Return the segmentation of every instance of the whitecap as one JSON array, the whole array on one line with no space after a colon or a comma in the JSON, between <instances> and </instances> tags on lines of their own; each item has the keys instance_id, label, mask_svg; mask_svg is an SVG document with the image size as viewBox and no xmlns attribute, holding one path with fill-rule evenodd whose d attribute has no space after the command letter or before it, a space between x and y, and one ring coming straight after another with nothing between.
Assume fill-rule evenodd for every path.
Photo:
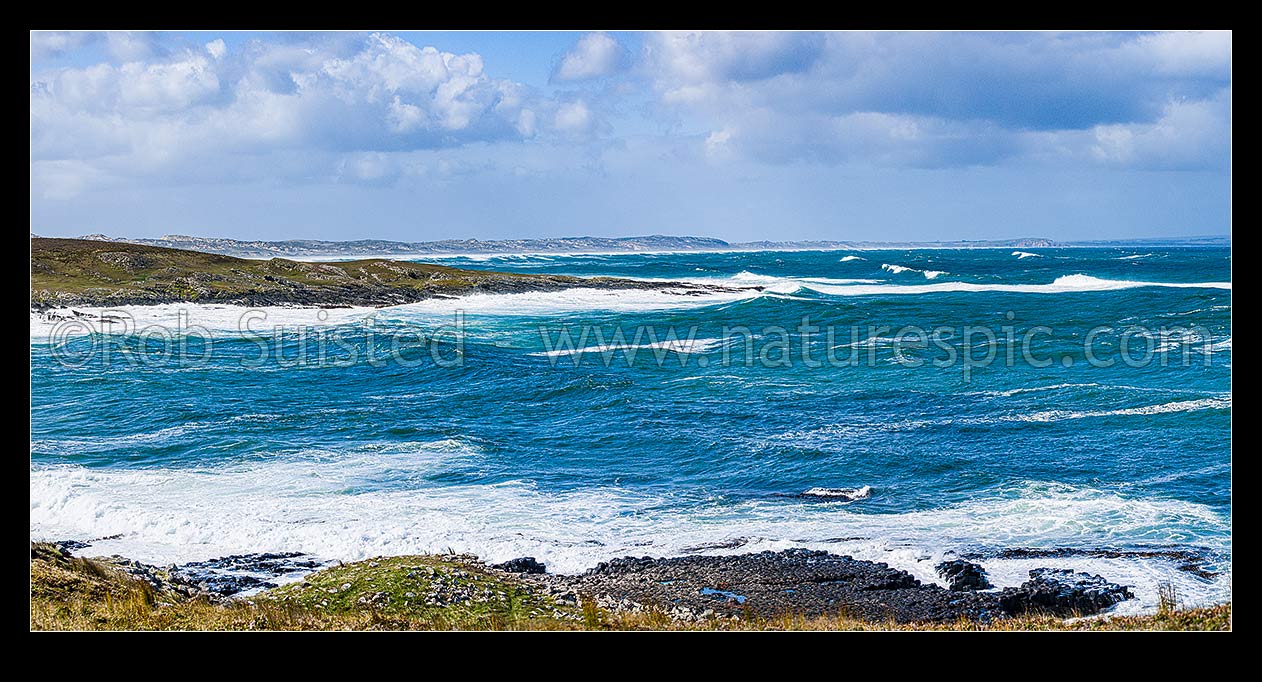
<instances>
[{"instance_id":1,"label":"whitecap","mask_svg":"<svg viewBox=\"0 0 1262 682\"><path fill-rule=\"evenodd\" d=\"M1115 546L1124 543L1181 543L1191 536L1215 551L1230 553L1230 519L1204 505L1173 499L1127 497L1117 492L1038 481L975 494L969 501L924 510L873 514L849 505L762 498L717 505L709 498L608 486L553 491L523 480L494 483L430 485L425 476L452 466L451 458L481 457L461 445L448 443L431 449L311 453L197 468L89 468L73 465L31 467L30 476L30 534L32 539L120 537L92 544L91 553L119 554L158 565L250 552L298 551L333 560L447 551L471 552L492 563L526 555L537 557L556 573L576 573L611 558L625 555L676 556L688 548L722 543L736 526L751 542L738 548L707 550L713 555L804 547L827 550L893 565L928 583L939 582L932 565L948 552L977 547ZM1134 608L1155 609L1157 582L1172 579L1189 604L1230 599L1230 576L1209 583L1160 562L1039 559L1039 566L1086 567L1108 579L1132 585L1141 598ZM986 560L983 564L998 587L1020 584L1028 568L1018 563ZM390 485L375 484L388 475Z\"/></svg>"},{"instance_id":2,"label":"whitecap","mask_svg":"<svg viewBox=\"0 0 1262 682\"><path fill-rule=\"evenodd\" d=\"M730 339L721 338L684 338L680 339L670 339L653 342L637 344L629 343L616 343L600 344L578 348L566 348L527 353L532 356L555 357L621 352L625 353L637 349L659 349L682 354L699 354L708 352L721 346Z\"/></svg>"},{"instance_id":3,"label":"whitecap","mask_svg":"<svg viewBox=\"0 0 1262 682\"><path fill-rule=\"evenodd\" d=\"M994 283L982 284L967 282L948 282L920 285L900 285L894 284L835 286L806 283L807 287L820 293L842 296L905 295L970 292L997 292L1050 294L1111 291L1146 287L1214 289L1231 290L1231 282L1170 282L1111 280L1080 274L1060 276L1049 284L1006 284Z\"/></svg>"},{"instance_id":4,"label":"whitecap","mask_svg":"<svg viewBox=\"0 0 1262 682\"><path fill-rule=\"evenodd\" d=\"M824 498L841 501L851 501L868 498L872 495L873 489L869 486L865 485L858 488L841 488L813 487L801 493L802 496Z\"/></svg>"}]
</instances>

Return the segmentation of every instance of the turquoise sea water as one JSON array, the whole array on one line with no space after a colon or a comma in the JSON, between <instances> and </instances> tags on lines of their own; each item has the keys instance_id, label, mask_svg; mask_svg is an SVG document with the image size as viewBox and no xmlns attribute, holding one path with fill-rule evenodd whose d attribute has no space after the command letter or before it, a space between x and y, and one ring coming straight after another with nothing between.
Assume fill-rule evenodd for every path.
<instances>
[{"instance_id":1,"label":"turquoise sea water","mask_svg":"<svg viewBox=\"0 0 1262 682\"><path fill-rule=\"evenodd\" d=\"M305 551L331 560L453 548L496 561L530 554L561 571L578 571L613 556L737 552L808 546L890 563L931 581L936 560L954 554L978 555L997 584L1017 584L1033 566L1066 565L1136 586L1141 598L1125 608L1151 608L1159 582L1173 582L1188 603L1229 599L1231 543L1231 256L1226 248L937 250L442 257L438 262L464 268L706 282L744 288L701 296L680 292L578 290L545 294L482 295L374 310L272 311L247 334L237 330L242 309L202 305L123 310L138 322L173 325L181 308L212 340L188 331L188 353L179 358L159 335L79 334L32 315L31 537L99 539L93 549L156 561L183 561L251 551ZM1214 576L1190 574L1169 558L1126 555L1135 552L1179 552ZM1015 548L1076 550L1060 558L1029 559L1002 553ZM914 327L939 336L917 345Z\"/></svg>"}]
</instances>

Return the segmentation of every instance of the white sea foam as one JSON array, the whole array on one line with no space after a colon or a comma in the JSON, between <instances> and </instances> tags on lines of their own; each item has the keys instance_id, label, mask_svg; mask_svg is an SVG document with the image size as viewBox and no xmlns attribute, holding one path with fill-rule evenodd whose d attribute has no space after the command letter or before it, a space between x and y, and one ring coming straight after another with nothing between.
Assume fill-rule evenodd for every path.
<instances>
[{"instance_id":1,"label":"white sea foam","mask_svg":"<svg viewBox=\"0 0 1262 682\"><path fill-rule=\"evenodd\" d=\"M1150 287L1216 289L1231 290L1231 282L1163 282L1116 280L1103 279L1083 274L1073 274L1059 277L1049 284L1016 284L952 282L918 285L900 285L894 284L838 286L819 284L806 284L808 288L825 294L843 296L905 295L964 292L998 292L1050 294L1111 291Z\"/></svg>"},{"instance_id":2,"label":"white sea foam","mask_svg":"<svg viewBox=\"0 0 1262 682\"><path fill-rule=\"evenodd\" d=\"M90 307L56 308L48 311L30 313L31 341L47 340L53 336L60 338L91 333L138 333L149 327L169 330L203 328L211 332L238 332L244 324L253 332L267 333L278 326L289 328L335 325L361 320L377 311L372 307L355 307L326 309L309 307L252 307L228 305L182 303L142 306Z\"/></svg>"},{"instance_id":3,"label":"white sea foam","mask_svg":"<svg viewBox=\"0 0 1262 682\"><path fill-rule=\"evenodd\" d=\"M868 498L872 495L873 489L869 486L865 485L858 488L839 488L813 487L803 492L802 496L838 499L845 501L851 501Z\"/></svg>"},{"instance_id":4,"label":"white sea foam","mask_svg":"<svg viewBox=\"0 0 1262 682\"><path fill-rule=\"evenodd\" d=\"M901 342L904 343L912 343L916 341L916 337L909 336L905 337L895 337L873 336L864 339L834 346L833 349L848 348L859 348L872 347L892 344Z\"/></svg>"},{"instance_id":5,"label":"white sea foam","mask_svg":"<svg viewBox=\"0 0 1262 682\"><path fill-rule=\"evenodd\" d=\"M89 469L71 464L30 469L30 532L32 539L121 537L94 543L87 554L119 554L154 563L180 562L254 551L306 551L327 559L354 560L371 556L454 550L472 552L491 562L534 555L558 572L575 573L605 559L627 555L677 556L687 548L731 539L735 529L753 541L717 554L813 547L891 564L927 582L938 582L932 566L948 552L977 547L1069 547L1180 543L1197 536L1216 551L1230 552L1230 520L1203 505L1171 499L1138 499L1096 489L1037 482L978 496L966 503L906 513L873 513L844 505L767 498L716 505L703 499L681 507L679 496L633 491L616 486L552 492L527 481L435 486L426 477L454 466L476 466L481 453L455 440L426 444L274 456L267 460L192 468ZM1135 586L1142 601L1127 608L1155 608L1157 580L1172 580L1189 604L1230 598L1230 577L1209 584L1160 562L1041 558L1036 565L1073 567ZM1021 583L1029 567L1017 561L982 561L999 587Z\"/></svg>"},{"instance_id":6,"label":"white sea foam","mask_svg":"<svg viewBox=\"0 0 1262 682\"><path fill-rule=\"evenodd\" d=\"M1022 251L1014 251L1011 255L1016 257L1020 259L1036 257L1042 257L1042 255L1040 254Z\"/></svg>"},{"instance_id":7,"label":"white sea foam","mask_svg":"<svg viewBox=\"0 0 1262 682\"><path fill-rule=\"evenodd\" d=\"M866 260L865 258L853 255L848 255L841 258L839 262L844 262L859 261Z\"/></svg>"},{"instance_id":8,"label":"white sea foam","mask_svg":"<svg viewBox=\"0 0 1262 682\"><path fill-rule=\"evenodd\" d=\"M947 273L943 271L929 270L924 270L893 264L883 264L882 268L894 274L900 274L906 272L917 272L922 274L927 279L935 279L940 276Z\"/></svg>"},{"instance_id":9,"label":"white sea foam","mask_svg":"<svg viewBox=\"0 0 1262 682\"><path fill-rule=\"evenodd\" d=\"M1001 397L1008 397L1021 394L1034 392L1053 391L1074 388L1097 388L1109 390L1119 390L1168 393L1185 392L1185 389L1156 387L1148 387L1114 384L1089 383L1062 383L1044 386L1027 387L1001 390L979 391L964 393L968 395L981 395Z\"/></svg>"},{"instance_id":10,"label":"white sea foam","mask_svg":"<svg viewBox=\"0 0 1262 682\"><path fill-rule=\"evenodd\" d=\"M687 283L736 287L762 287L765 293L782 296L796 292L804 288L812 289L818 286L842 286L858 284L881 284L883 280L863 278L788 277L760 274L742 271L727 277L692 278L681 280ZM648 280L667 282L680 280Z\"/></svg>"},{"instance_id":11,"label":"white sea foam","mask_svg":"<svg viewBox=\"0 0 1262 682\"><path fill-rule=\"evenodd\" d=\"M637 344L631 343L615 343L601 344L570 349L556 349L548 351L533 352L528 354L534 356L557 357L587 354L614 353L628 353L635 349L660 349L672 352L686 354L699 354L708 352L721 346L730 340L721 338L682 338L678 339Z\"/></svg>"},{"instance_id":12,"label":"white sea foam","mask_svg":"<svg viewBox=\"0 0 1262 682\"><path fill-rule=\"evenodd\" d=\"M803 445L815 443L835 443L838 439L892 432L903 432L950 426L988 426L1018 423L1045 423L1105 417L1131 417L1231 409L1231 399L1230 395L1107 410L1048 410L979 416L961 416L896 420L883 419L870 421L858 420L806 429L789 431L770 437L774 440Z\"/></svg>"},{"instance_id":13,"label":"white sea foam","mask_svg":"<svg viewBox=\"0 0 1262 682\"><path fill-rule=\"evenodd\" d=\"M173 331L198 327L214 333L238 333L244 323L252 333L268 334L277 327L285 328L330 326L364 321L370 317L380 321L407 322L416 318L439 317L448 320L457 310L470 314L503 315L557 314L579 310L635 311L697 307L758 297L762 293L755 290L701 292L666 289L659 290L614 290L579 288L550 292L499 294L478 294L455 298L431 299L415 303L378 309L362 307L327 309L292 307L251 307L230 305L170 304L147 306L123 306L108 308L82 307L30 313L30 330L32 343L91 333L134 333L152 327Z\"/></svg>"},{"instance_id":14,"label":"white sea foam","mask_svg":"<svg viewBox=\"0 0 1262 682\"><path fill-rule=\"evenodd\" d=\"M1227 396L1173 402L1130 408L1125 408L1110 410L1051 410L1035 412L1027 414L984 418L983 421L1005 421L1046 422L1099 417L1126 416L1144 416L1161 414L1231 408L1231 398Z\"/></svg>"},{"instance_id":15,"label":"white sea foam","mask_svg":"<svg viewBox=\"0 0 1262 682\"><path fill-rule=\"evenodd\" d=\"M473 314L496 315L539 315L558 314L582 310L633 311L679 309L705 306L753 298L762 294L756 290L698 292L666 289L658 290L623 289L617 290L574 288L560 291L504 294L477 294L451 299L433 299L382 310L381 316L394 316L403 319L417 315L431 315L448 316L457 311Z\"/></svg>"},{"instance_id":16,"label":"white sea foam","mask_svg":"<svg viewBox=\"0 0 1262 682\"><path fill-rule=\"evenodd\" d=\"M1147 253L1145 254L1136 254L1132 255L1122 256L1117 259L1121 260L1131 260L1149 257L1155 255L1151 253Z\"/></svg>"}]
</instances>

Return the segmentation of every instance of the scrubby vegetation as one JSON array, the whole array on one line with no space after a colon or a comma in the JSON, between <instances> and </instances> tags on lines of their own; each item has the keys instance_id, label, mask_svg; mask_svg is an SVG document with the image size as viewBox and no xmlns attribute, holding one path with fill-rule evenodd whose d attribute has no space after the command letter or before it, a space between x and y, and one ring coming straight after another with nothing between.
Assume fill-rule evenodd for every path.
<instances>
[{"instance_id":1,"label":"scrubby vegetation","mask_svg":"<svg viewBox=\"0 0 1262 682\"><path fill-rule=\"evenodd\" d=\"M304 262L279 258L252 260L192 251L126 243L71 239L31 238L31 307L134 305L185 302L263 305L385 306L477 292L547 291L583 286L607 288L661 288L663 284L604 277L584 278L556 275L532 275L460 269L430 264L374 259L324 263Z\"/></svg>"},{"instance_id":2,"label":"scrubby vegetation","mask_svg":"<svg viewBox=\"0 0 1262 682\"><path fill-rule=\"evenodd\" d=\"M632 614L607 612L583 596L549 595L532 581L488 568L469 557L446 555L389 557L335 566L313 573L304 580L260 593L250 598L221 601L202 596L190 596L134 576L110 561L73 557L52 545L32 542L31 577L31 629L40 630L676 630L1230 630L1231 604L1195 609L1166 609L1154 616L1095 618L1069 621L1050 617L1028 617L998 620L990 623L904 624L862 622L842 615L828 618L781 617L766 619L739 619L681 623L655 611Z\"/></svg>"}]
</instances>

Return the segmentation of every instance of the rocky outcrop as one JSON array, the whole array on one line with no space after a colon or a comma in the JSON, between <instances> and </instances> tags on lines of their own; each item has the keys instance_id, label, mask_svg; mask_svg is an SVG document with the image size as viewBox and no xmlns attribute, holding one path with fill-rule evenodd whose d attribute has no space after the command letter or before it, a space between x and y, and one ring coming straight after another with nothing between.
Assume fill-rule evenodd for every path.
<instances>
[{"instance_id":1,"label":"rocky outcrop","mask_svg":"<svg viewBox=\"0 0 1262 682\"><path fill-rule=\"evenodd\" d=\"M114 242L38 238L31 240L31 309L36 310L70 307L99 307L180 303L216 303L248 306L381 307L468 295L562 291L575 288L650 290L689 295L762 289L758 287L730 287L682 282L655 282L609 277L581 277L468 270L423 263L377 259L331 263L311 263L281 259L250 260L215 254Z\"/></svg>"},{"instance_id":2,"label":"rocky outcrop","mask_svg":"<svg viewBox=\"0 0 1262 682\"><path fill-rule=\"evenodd\" d=\"M603 562L580 576L546 576L547 582L590 596L604 608L635 611L657 609L675 618L697 619L788 614L815 616L840 614L875 622L944 622L962 619L985 622L1000 617L1038 613L1062 616L1094 614L1132 596L1129 589L1098 577L1051 569L1032 570L1030 581L999 593L984 590L992 587L980 566L965 561L941 563L952 589L923 584L906 572L881 563L859 560L822 551L794 549L733 556L694 556L667 558L629 557Z\"/></svg>"},{"instance_id":3,"label":"rocky outcrop","mask_svg":"<svg viewBox=\"0 0 1262 682\"><path fill-rule=\"evenodd\" d=\"M512 573L533 574L542 574L546 573L546 566L538 561L533 557L521 557L502 563L492 565L492 568Z\"/></svg>"},{"instance_id":4,"label":"rocky outcrop","mask_svg":"<svg viewBox=\"0 0 1262 682\"><path fill-rule=\"evenodd\" d=\"M277 587L277 580L285 576L298 575L320 568L325 564L303 553L290 552L286 553L262 553L235 555L199 562L192 562L170 568L171 577L175 582L195 587L202 591L225 597Z\"/></svg>"},{"instance_id":5,"label":"rocky outcrop","mask_svg":"<svg viewBox=\"0 0 1262 682\"><path fill-rule=\"evenodd\" d=\"M923 585L908 573L881 563L858 560L821 551L798 549L733 556L693 556L658 559L630 557L604 562L580 576L548 576L551 581L561 583L582 594L592 595L607 608L632 609L659 609L676 618L695 619L749 615L769 616L786 613L814 616L844 613L851 617L874 621L947 621L961 618L987 620L1004 615L993 595L954 593L935 585Z\"/></svg>"},{"instance_id":6,"label":"rocky outcrop","mask_svg":"<svg viewBox=\"0 0 1262 682\"><path fill-rule=\"evenodd\" d=\"M1024 584L999 591L980 591L990 584L980 566L964 561L943 562L940 573L953 589L922 583L909 573L883 564L815 550L792 549L730 556L628 557L602 562L581 575L552 575L533 557L523 557L489 566L470 556L445 558L464 562L469 572L501 571L559 604L575 606L588 599L605 610L631 612L658 611L673 619L687 621L754 616L843 616L878 623L952 622L962 620L985 622L1009 616L1048 614L1059 617L1093 615L1133 596L1130 589L1094 575L1052 568L1034 569ZM160 591L215 600L245 596L284 582L306 582L309 574L327 564L299 553L264 553L233 556L163 568L116 557L97 559L144 581ZM478 596L462 580L465 568L441 579L435 567L418 564L407 573L408 578L429 581L436 593L414 591L401 596L407 600L418 599L433 607L466 602ZM403 558L361 562L368 571ZM71 552L60 544L41 545L68 559ZM368 594L369 605L378 605L379 597ZM452 589L443 591L450 576Z\"/></svg>"},{"instance_id":7,"label":"rocky outcrop","mask_svg":"<svg viewBox=\"0 0 1262 682\"><path fill-rule=\"evenodd\" d=\"M962 560L953 560L940 563L935 567L936 572L947 584L949 590L959 592L985 590L993 587L989 581L986 572L980 565Z\"/></svg>"},{"instance_id":8,"label":"rocky outcrop","mask_svg":"<svg viewBox=\"0 0 1262 682\"><path fill-rule=\"evenodd\" d=\"M999 600L1005 611L1013 615L1020 615L1028 613L1044 613L1059 616L1090 615L1134 596L1128 588L1108 581L1102 577L1065 569L1040 568L1029 571L1030 580L1015 588L1006 588L999 595Z\"/></svg>"}]
</instances>

